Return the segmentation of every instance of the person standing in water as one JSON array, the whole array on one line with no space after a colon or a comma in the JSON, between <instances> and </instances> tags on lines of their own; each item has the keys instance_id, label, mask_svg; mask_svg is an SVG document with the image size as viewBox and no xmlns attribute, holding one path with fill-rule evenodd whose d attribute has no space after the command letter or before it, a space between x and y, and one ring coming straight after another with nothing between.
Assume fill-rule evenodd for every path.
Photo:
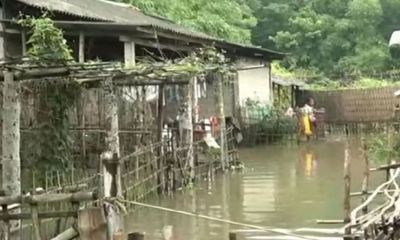
<instances>
[{"instance_id":1,"label":"person standing in water","mask_svg":"<svg viewBox=\"0 0 400 240\"><path fill-rule=\"evenodd\" d=\"M314 99L310 97L308 98L307 99L305 104L301 109L301 118L303 129L303 133L306 137L308 141L309 140L313 134L313 131L315 127L315 122L316 120L314 114Z\"/></svg>"}]
</instances>

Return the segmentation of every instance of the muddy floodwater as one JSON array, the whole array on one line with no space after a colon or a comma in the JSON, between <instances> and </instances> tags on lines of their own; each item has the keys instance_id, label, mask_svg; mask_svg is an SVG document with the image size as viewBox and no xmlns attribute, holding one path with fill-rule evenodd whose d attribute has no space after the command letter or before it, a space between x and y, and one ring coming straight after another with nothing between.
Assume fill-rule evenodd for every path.
<instances>
[{"instance_id":1,"label":"muddy floodwater","mask_svg":"<svg viewBox=\"0 0 400 240\"><path fill-rule=\"evenodd\" d=\"M192 191L180 192L171 197L164 197L147 201L149 203L175 209L188 211L224 219L265 227L290 229L322 227L326 228L332 226L317 226L316 219L343 219L343 166L345 145L343 139L331 137L331 138L308 145L303 144L299 146L295 144L289 145L262 146L248 149L241 149L240 156L245 165L245 169L240 171L218 175L211 186L205 181L201 183ZM162 239L162 229L172 229L173 240L217 240L228 239L229 231L247 228L150 209L141 208L129 215L126 222L128 230L146 233L146 239ZM364 163L360 150L360 145L358 139L351 139L349 148L351 158L352 180L352 190L360 191ZM383 174L375 173L371 176L373 184L371 188L377 185L384 178ZM246 239L264 239L255 235L246 237ZM352 202L353 206L361 201L357 198Z\"/></svg>"}]
</instances>

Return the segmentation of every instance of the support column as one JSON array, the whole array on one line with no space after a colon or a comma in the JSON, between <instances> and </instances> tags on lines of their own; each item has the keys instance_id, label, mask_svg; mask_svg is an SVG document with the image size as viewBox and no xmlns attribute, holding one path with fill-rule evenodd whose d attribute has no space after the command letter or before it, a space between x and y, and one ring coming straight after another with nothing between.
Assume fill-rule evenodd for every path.
<instances>
[{"instance_id":1,"label":"support column","mask_svg":"<svg viewBox=\"0 0 400 240\"><path fill-rule=\"evenodd\" d=\"M83 32L81 32L83 31L79 32L79 63L84 63L85 61L85 36Z\"/></svg>"},{"instance_id":2,"label":"support column","mask_svg":"<svg viewBox=\"0 0 400 240\"><path fill-rule=\"evenodd\" d=\"M125 41L124 44L124 50L125 64L128 65L135 65L136 54L135 47L135 43L132 41Z\"/></svg>"},{"instance_id":3,"label":"support column","mask_svg":"<svg viewBox=\"0 0 400 240\"><path fill-rule=\"evenodd\" d=\"M104 83L105 101L105 123L106 137L105 141L106 145L106 152L102 156L104 160L104 197L113 197L122 196L121 177L120 168L118 160L120 157L120 151L118 121L118 110L116 97L114 93L112 82L112 78L107 78Z\"/></svg>"},{"instance_id":4,"label":"support column","mask_svg":"<svg viewBox=\"0 0 400 240\"><path fill-rule=\"evenodd\" d=\"M226 159L226 147L225 149L226 143L226 125L225 118L224 105L223 84L223 78L224 77L219 74L218 73L217 80L217 87L216 91L218 104L218 116L220 124L220 158L222 169L224 172L227 168Z\"/></svg>"},{"instance_id":5,"label":"support column","mask_svg":"<svg viewBox=\"0 0 400 240\"><path fill-rule=\"evenodd\" d=\"M164 91L165 87L163 84L158 86L158 107L157 130L157 140L158 144L163 142L164 120ZM164 169L165 160L164 156L164 152L163 150L164 144L161 144L161 145L157 153L159 158L158 161L158 167L159 169ZM166 188L165 179L165 174L167 173L162 170L161 171L158 177L161 188L159 188L159 192L163 192Z\"/></svg>"},{"instance_id":6,"label":"support column","mask_svg":"<svg viewBox=\"0 0 400 240\"><path fill-rule=\"evenodd\" d=\"M187 153L187 157L189 165L189 169L190 183L193 183L195 176L194 161L193 140L193 119L192 115L193 105L193 85L194 81L195 80L191 79L188 86L187 86L186 107L185 112L185 116L184 118L186 122L185 131L185 141L186 145L188 148Z\"/></svg>"},{"instance_id":7,"label":"support column","mask_svg":"<svg viewBox=\"0 0 400 240\"><path fill-rule=\"evenodd\" d=\"M19 95L20 89L19 83L15 81L13 73L8 71L4 71L3 104L2 143L2 187L6 196L16 196L21 194L21 178L20 145L20 117L21 107ZM10 225L6 227L8 231L19 228L21 223L21 222L17 220L15 221L10 221ZM8 239L8 232L2 232L6 235L4 239ZM20 212L20 209L16 209L15 213Z\"/></svg>"},{"instance_id":8,"label":"support column","mask_svg":"<svg viewBox=\"0 0 400 240\"><path fill-rule=\"evenodd\" d=\"M21 30L21 35L22 51L22 56L25 56L27 52L27 45L26 32L25 30Z\"/></svg>"},{"instance_id":9,"label":"support column","mask_svg":"<svg viewBox=\"0 0 400 240\"><path fill-rule=\"evenodd\" d=\"M103 166L103 177L104 197L109 198L122 197L121 173L120 162L119 163L120 155L120 151L118 121L118 110L116 98L114 91L111 76L105 80L103 88L105 95L105 123L106 137L105 141L106 145L106 151L102 154L101 158ZM108 224L109 239L113 239L113 237L122 233L123 231L123 221L122 214L117 206L111 204L106 202L104 207L105 207Z\"/></svg>"}]
</instances>

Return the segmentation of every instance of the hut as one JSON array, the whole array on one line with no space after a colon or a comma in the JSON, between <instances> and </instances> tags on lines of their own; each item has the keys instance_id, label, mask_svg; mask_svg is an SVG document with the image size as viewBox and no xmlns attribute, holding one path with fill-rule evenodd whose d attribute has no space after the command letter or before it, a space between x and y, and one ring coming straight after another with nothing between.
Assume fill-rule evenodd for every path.
<instances>
[{"instance_id":1,"label":"hut","mask_svg":"<svg viewBox=\"0 0 400 240\"><path fill-rule=\"evenodd\" d=\"M119 3L105 0L2 0L2 30L5 34L0 37L0 57L18 57L25 54L27 37L25 31L17 25L15 19L21 14L33 16L40 16L43 11L49 12L49 16L53 19L57 26L63 29L66 38L73 51L74 57L81 62L90 60L117 61L133 64L143 58L150 56L173 58L189 53L205 45L212 45L225 51L227 56L236 62L239 69L236 80L233 84L225 87L225 108L227 116L235 116L247 98L256 98L266 103L272 103L271 61L282 58L285 54L266 49L234 43L185 28L167 19L145 14L130 4ZM204 117L210 117L216 105L213 94L210 94L212 87L205 88L203 83L199 83L199 114ZM171 110L166 112L176 112Z\"/></svg>"}]
</instances>

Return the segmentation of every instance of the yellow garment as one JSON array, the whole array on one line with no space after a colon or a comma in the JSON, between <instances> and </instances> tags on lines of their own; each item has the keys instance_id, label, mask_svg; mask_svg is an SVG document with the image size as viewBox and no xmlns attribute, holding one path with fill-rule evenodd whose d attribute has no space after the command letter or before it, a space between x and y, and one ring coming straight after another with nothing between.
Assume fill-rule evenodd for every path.
<instances>
[{"instance_id":1,"label":"yellow garment","mask_svg":"<svg viewBox=\"0 0 400 240\"><path fill-rule=\"evenodd\" d=\"M304 129L304 133L306 136L310 136L312 135L311 124L310 120L308 115L302 117Z\"/></svg>"},{"instance_id":2,"label":"yellow garment","mask_svg":"<svg viewBox=\"0 0 400 240\"><path fill-rule=\"evenodd\" d=\"M313 167L313 155L309 153L308 152L305 156L305 167L306 175L309 176L311 175Z\"/></svg>"}]
</instances>

